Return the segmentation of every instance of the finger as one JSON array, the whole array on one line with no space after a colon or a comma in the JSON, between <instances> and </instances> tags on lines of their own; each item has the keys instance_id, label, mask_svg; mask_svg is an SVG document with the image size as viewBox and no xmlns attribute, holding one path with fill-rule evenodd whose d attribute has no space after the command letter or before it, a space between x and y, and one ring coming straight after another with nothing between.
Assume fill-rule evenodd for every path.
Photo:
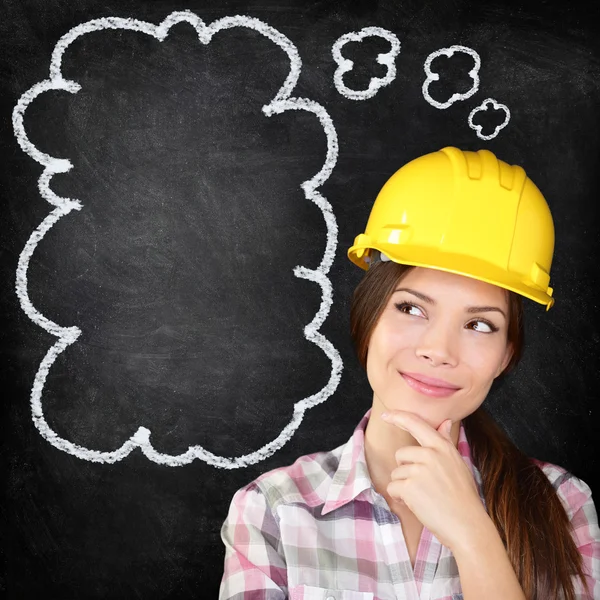
<instances>
[{"instance_id":1,"label":"finger","mask_svg":"<svg viewBox=\"0 0 600 600\"><path fill-rule=\"evenodd\" d=\"M409 462L425 464L431 460L435 451L434 449L420 446L405 446L395 451L395 459L397 464Z\"/></svg>"},{"instance_id":2,"label":"finger","mask_svg":"<svg viewBox=\"0 0 600 600\"><path fill-rule=\"evenodd\" d=\"M403 464L397 467L392 471L391 476L391 481L400 480L405 480L416 475L419 467L413 463L408 464Z\"/></svg>"},{"instance_id":3,"label":"finger","mask_svg":"<svg viewBox=\"0 0 600 600\"><path fill-rule=\"evenodd\" d=\"M382 413L381 417L385 421L409 432L418 442L421 446L436 447L440 446L447 441L441 434L417 414L406 411L391 411Z\"/></svg>"},{"instance_id":4,"label":"finger","mask_svg":"<svg viewBox=\"0 0 600 600\"><path fill-rule=\"evenodd\" d=\"M386 490L389 496L393 499L397 501L404 501L404 497L406 492L406 485L408 480L398 479L390 482L387 486Z\"/></svg>"}]
</instances>

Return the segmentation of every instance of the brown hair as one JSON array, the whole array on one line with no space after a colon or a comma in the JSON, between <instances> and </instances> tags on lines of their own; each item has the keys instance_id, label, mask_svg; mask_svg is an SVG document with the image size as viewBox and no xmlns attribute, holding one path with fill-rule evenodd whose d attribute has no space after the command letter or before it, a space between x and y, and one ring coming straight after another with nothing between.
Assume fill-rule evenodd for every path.
<instances>
[{"instance_id":1,"label":"brown hair","mask_svg":"<svg viewBox=\"0 0 600 600\"><path fill-rule=\"evenodd\" d=\"M571 575L575 574L581 578L589 595L589 590L583 570L583 559L576 546L567 514L547 476L534 462L518 449L487 411L481 407L462 420L470 447L474 464L481 473L483 490L488 513L497 529L527 600L575 599L574 587ZM366 273L356 288L352 300L350 316L351 334L360 364L366 370L368 346L371 334L397 283L414 267L390 262L377 262ZM523 312L521 296L507 290L509 306L507 342L512 345L513 355L500 377L509 372L519 362L523 345Z\"/></svg>"}]
</instances>

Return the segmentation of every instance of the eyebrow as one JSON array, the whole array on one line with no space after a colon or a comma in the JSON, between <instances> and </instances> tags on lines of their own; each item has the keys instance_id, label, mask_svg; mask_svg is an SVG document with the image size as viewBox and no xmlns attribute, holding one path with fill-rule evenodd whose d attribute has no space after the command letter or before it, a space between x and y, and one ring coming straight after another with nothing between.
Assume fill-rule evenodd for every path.
<instances>
[{"instance_id":1,"label":"eyebrow","mask_svg":"<svg viewBox=\"0 0 600 600\"><path fill-rule=\"evenodd\" d=\"M493 312L492 311L501 313L505 319L507 319L506 315L504 311L498 307L494 306L473 306L465 308L467 313ZM406 291L414 295L419 298L423 301L432 305L436 305L436 301L428 296L422 293L409 288L397 288L394 292Z\"/></svg>"}]
</instances>

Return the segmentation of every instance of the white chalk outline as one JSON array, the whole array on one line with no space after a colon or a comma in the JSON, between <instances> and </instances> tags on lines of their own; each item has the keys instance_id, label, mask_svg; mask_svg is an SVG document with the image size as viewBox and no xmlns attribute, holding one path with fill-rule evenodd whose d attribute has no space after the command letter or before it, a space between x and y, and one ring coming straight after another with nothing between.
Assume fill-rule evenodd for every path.
<instances>
[{"instance_id":1,"label":"white chalk outline","mask_svg":"<svg viewBox=\"0 0 600 600\"><path fill-rule=\"evenodd\" d=\"M422 87L422 92L425 100L433 106L439 109L446 109L458 100L465 100L475 94L479 88L479 71L481 64L480 57L476 51L468 47L460 45L454 45L433 52L427 58L424 64L424 69L427 76ZM468 73L473 80L473 85L470 90L463 94L455 93L446 102L442 103L438 102L431 97L429 93L429 86L434 81L438 81L440 77L438 73L432 72L430 68L433 60L442 55L449 57L453 56L455 52L463 52L470 55L474 59L475 65Z\"/></svg>"},{"instance_id":2,"label":"white chalk outline","mask_svg":"<svg viewBox=\"0 0 600 600\"><path fill-rule=\"evenodd\" d=\"M346 98L354 100L363 100L373 97L379 89L388 85L395 79L396 75L395 59L400 52L401 44L396 35L389 31L379 27L365 27L359 31L346 33L336 40L332 48L332 54L335 61L338 66L334 74L334 84L338 92ZM384 78L371 78L367 89L362 91L349 89L343 82L343 74L353 69L354 62L343 57L340 50L347 42L360 42L366 37L377 36L385 39L391 44L391 50L386 53L378 54L376 61L380 64L387 65L387 72Z\"/></svg>"},{"instance_id":3,"label":"white chalk outline","mask_svg":"<svg viewBox=\"0 0 600 600\"><path fill-rule=\"evenodd\" d=\"M137 446L151 461L168 466L182 466L197 458L216 467L230 469L242 467L262 461L282 447L292 436L302 421L305 411L326 400L336 389L341 377L342 361L337 349L318 331L332 306L332 285L327 275L335 256L338 229L331 205L317 190L329 177L336 163L338 154L338 139L332 120L323 106L311 100L289 96L299 79L301 60L296 47L285 35L258 19L239 15L222 18L207 26L197 15L187 10L173 12L159 25L128 18L107 17L92 20L74 27L57 42L52 54L49 79L39 82L22 94L12 112L13 126L18 143L27 154L45 167L38 181L39 192L55 208L32 233L19 257L16 275L16 292L23 310L32 321L59 339L48 351L41 362L35 377L31 395L32 416L35 425L45 439L57 448L84 460L103 463L113 463L124 458ZM250 454L234 458L218 456L199 446L190 446L185 453L175 456L158 453L150 443L150 430L142 426L117 450L110 452L91 450L61 438L50 428L43 415L41 397L48 371L60 353L76 341L82 331L76 327L62 327L42 315L32 304L28 295L27 271L32 254L40 240L59 219L73 210L82 210L82 204L78 199L62 198L53 193L49 185L53 174L68 172L72 167L70 160L54 158L38 150L28 139L23 124L24 112L36 97L49 90L63 90L76 94L82 87L74 81L62 79L61 60L66 48L78 37L90 32L105 29L118 29L142 32L163 42L172 26L185 20L195 28L201 43L208 44L216 32L236 27L245 27L257 31L282 48L290 59L290 72L273 100L261 108L267 117L290 110L304 110L316 115L325 132L327 141L326 159L320 171L300 185L306 197L321 209L327 228L327 238L323 259L315 270L297 265L293 271L296 277L313 281L322 287L321 304L314 318L304 329L305 338L319 346L332 362L332 370L328 383L318 392L295 403L291 419L276 439Z\"/></svg>"},{"instance_id":4,"label":"white chalk outline","mask_svg":"<svg viewBox=\"0 0 600 600\"><path fill-rule=\"evenodd\" d=\"M511 115L509 108L505 105L496 101L494 98L488 98L483 100L481 104L474 108L470 113L468 117L468 123L471 128L475 130L478 137L483 140L490 140L496 137L500 131L502 129L508 125ZM491 103L495 109L501 109L505 111L505 120L498 126L496 128L493 134L487 136L482 134L483 126L473 124L473 118L477 112L486 111L489 109L486 105Z\"/></svg>"}]
</instances>

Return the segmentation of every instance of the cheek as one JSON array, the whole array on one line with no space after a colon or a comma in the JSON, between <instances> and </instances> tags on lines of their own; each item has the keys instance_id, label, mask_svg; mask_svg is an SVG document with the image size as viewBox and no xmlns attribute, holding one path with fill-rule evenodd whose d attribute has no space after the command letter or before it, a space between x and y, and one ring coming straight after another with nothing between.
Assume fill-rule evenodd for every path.
<instances>
[{"instance_id":1,"label":"cheek","mask_svg":"<svg viewBox=\"0 0 600 600\"><path fill-rule=\"evenodd\" d=\"M381 378L382 364L384 363L387 350L386 351L387 345L381 335L376 330L371 337L369 344L367 356L367 377L372 388L376 387L378 382Z\"/></svg>"},{"instance_id":2,"label":"cheek","mask_svg":"<svg viewBox=\"0 0 600 600\"><path fill-rule=\"evenodd\" d=\"M369 344L367 363L371 358L372 366L376 363L378 368L387 362L394 359L401 350L406 347L408 342L406 332L389 326L387 327L380 327L374 331Z\"/></svg>"},{"instance_id":3,"label":"cheek","mask_svg":"<svg viewBox=\"0 0 600 600\"><path fill-rule=\"evenodd\" d=\"M372 388L376 391L377 388L382 388L389 384L390 371L391 365L397 365L400 361L399 357L402 352L410 342L407 339L406 332L399 332L397 327L394 329L387 327L374 331L370 341L367 357L367 376Z\"/></svg>"},{"instance_id":4,"label":"cheek","mask_svg":"<svg viewBox=\"0 0 600 600\"><path fill-rule=\"evenodd\" d=\"M462 362L468 366L476 381L481 382L482 385L488 382L495 377L498 369L501 365L504 357L505 347L504 343L491 344L489 343L479 343L477 344L466 344L461 354Z\"/></svg>"}]
</instances>

